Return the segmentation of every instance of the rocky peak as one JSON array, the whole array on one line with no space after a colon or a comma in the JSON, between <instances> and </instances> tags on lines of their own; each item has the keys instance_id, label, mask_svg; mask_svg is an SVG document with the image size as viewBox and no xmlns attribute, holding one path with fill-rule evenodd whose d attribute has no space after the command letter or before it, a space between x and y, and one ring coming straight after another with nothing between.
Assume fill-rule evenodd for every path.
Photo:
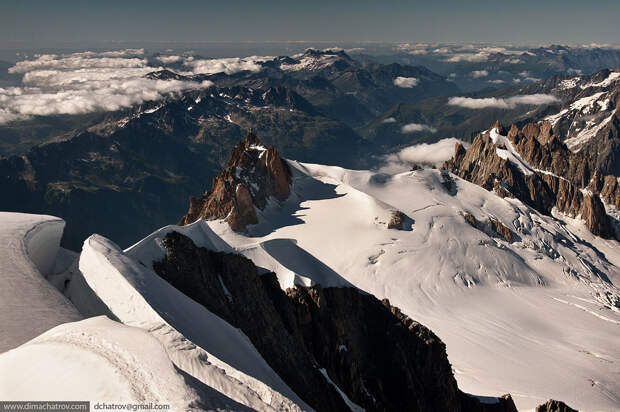
<instances>
[{"instance_id":1,"label":"rocky peak","mask_svg":"<svg viewBox=\"0 0 620 412\"><path fill-rule=\"evenodd\" d=\"M266 207L269 198L274 198L282 202L290 195L291 171L286 161L282 159L273 146L266 148L254 133L250 131L245 139L234 147L223 171L213 180L212 188L199 197L191 197L189 211L180 221L180 225L186 225L200 219L225 219L234 231L245 231L248 225L258 223L255 207L262 210Z\"/></svg>"},{"instance_id":2,"label":"rocky peak","mask_svg":"<svg viewBox=\"0 0 620 412\"><path fill-rule=\"evenodd\" d=\"M155 80L169 80L190 81L196 81L191 78L186 76L180 75L167 69L155 71L146 74L144 77L148 79Z\"/></svg>"},{"instance_id":3,"label":"rocky peak","mask_svg":"<svg viewBox=\"0 0 620 412\"><path fill-rule=\"evenodd\" d=\"M493 191L500 196L517 198L542 213L549 215L554 207L559 211L572 217L581 216L592 233L604 237L613 237L610 221L599 195L610 204L620 203L618 184L616 177L598 177L591 182L592 171L596 167L590 158L571 152L557 135L553 134L551 126L548 122L526 124L521 130L514 124L507 133L500 123L496 122L491 129L507 139L500 141L487 132L479 134L467 150L460 144L456 144L454 157L444 164L444 168L460 177ZM527 171L512 161L506 154L507 146L512 146L510 149L527 164ZM582 190L590 184L592 195Z\"/></svg>"},{"instance_id":4,"label":"rocky peak","mask_svg":"<svg viewBox=\"0 0 620 412\"><path fill-rule=\"evenodd\" d=\"M570 407L561 401L554 400L550 400L544 404L540 405L536 408L536 412L578 412L578 411Z\"/></svg>"}]
</instances>

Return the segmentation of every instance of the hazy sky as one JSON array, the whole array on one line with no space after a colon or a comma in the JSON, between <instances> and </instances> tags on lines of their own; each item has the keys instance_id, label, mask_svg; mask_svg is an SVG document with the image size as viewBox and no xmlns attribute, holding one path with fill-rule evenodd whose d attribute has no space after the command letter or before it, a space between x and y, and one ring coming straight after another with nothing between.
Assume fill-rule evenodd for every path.
<instances>
[{"instance_id":1,"label":"hazy sky","mask_svg":"<svg viewBox=\"0 0 620 412\"><path fill-rule=\"evenodd\" d=\"M391 41L488 42L620 43L620 0L522 0L518 1L484 0L367 1L279 0L176 1L98 0L0 0L0 47L25 44L42 47L51 47L63 42L76 42L82 44L116 41L140 42L241 41Z\"/></svg>"}]
</instances>

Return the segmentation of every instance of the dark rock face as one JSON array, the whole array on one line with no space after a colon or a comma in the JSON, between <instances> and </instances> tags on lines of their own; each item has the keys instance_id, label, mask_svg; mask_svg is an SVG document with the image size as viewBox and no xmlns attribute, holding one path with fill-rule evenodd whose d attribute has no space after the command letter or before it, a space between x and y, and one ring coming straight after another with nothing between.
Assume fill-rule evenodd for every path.
<instances>
[{"instance_id":1,"label":"dark rock face","mask_svg":"<svg viewBox=\"0 0 620 412\"><path fill-rule=\"evenodd\" d=\"M403 225L405 221L406 217L401 211L396 210L392 212L392 216L387 226L388 229L392 229L403 230Z\"/></svg>"},{"instance_id":2,"label":"dark rock face","mask_svg":"<svg viewBox=\"0 0 620 412\"><path fill-rule=\"evenodd\" d=\"M585 219L587 225L594 234L598 234L602 237L610 238L614 235L610 221L607 215L603 204L599 197L586 195L583 202L581 213L582 218Z\"/></svg>"},{"instance_id":3,"label":"dark rock face","mask_svg":"<svg viewBox=\"0 0 620 412\"><path fill-rule=\"evenodd\" d=\"M340 396L323 375L327 375L352 401L369 411L487 411L516 412L510 396L499 398L495 404L483 404L478 399L459 391L442 341L427 328L404 315L386 300L381 301L354 288L296 287L283 292L274 274L259 275L257 269L251 261L239 255L216 252L196 247L190 239L174 231L163 240L166 251L165 259L154 264L155 271L175 287L245 333L268 363L297 394L318 411L349 411Z\"/></svg>"},{"instance_id":4,"label":"dark rock face","mask_svg":"<svg viewBox=\"0 0 620 412\"><path fill-rule=\"evenodd\" d=\"M532 123L526 125L521 129L513 125L507 135L514 148L525 161L535 170L530 174L523 174L517 166L499 156L496 150L501 147L493 142L488 134L479 134L467 150L460 144L456 144L454 157L444 164L444 168L460 177L493 191L500 196L517 198L542 213L550 216L553 207L572 217L581 216L593 234L608 238L613 236L610 222L598 194L611 204L615 204L616 198L620 197L617 180L613 177L592 179L597 182L591 189L594 195L584 194L581 190L591 184L591 170L596 167L589 157L572 153L552 132L550 124L546 123L540 125ZM504 128L497 123L493 126L502 134Z\"/></svg>"},{"instance_id":5,"label":"dark rock face","mask_svg":"<svg viewBox=\"0 0 620 412\"><path fill-rule=\"evenodd\" d=\"M603 200L609 204L614 205L615 207L620 209L620 180L618 177L611 175L604 176L600 173L596 172L588 188L594 193L598 193Z\"/></svg>"},{"instance_id":6,"label":"dark rock face","mask_svg":"<svg viewBox=\"0 0 620 412\"><path fill-rule=\"evenodd\" d=\"M247 226L258 222L254 207L264 209L270 196L283 202L290 194L291 172L288 165L273 147L265 148L255 135L251 131L246 138L234 147L225 168L213 181L212 188L200 197L191 197L188 213L181 219L180 224L184 225L192 223L199 219L226 219L234 231L245 231Z\"/></svg>"},{"instance_id":7,"label":"dark rock face","mask_svg":"<svg viewBox=\"0 0 620 412\"><path fill-rule=\"evenodd\" d=\"M579 412L576 410L571 408L562 401L553 400L549 400L548 402L544 404L537 407L535 412Z\"/></svg>"}]
</instances>

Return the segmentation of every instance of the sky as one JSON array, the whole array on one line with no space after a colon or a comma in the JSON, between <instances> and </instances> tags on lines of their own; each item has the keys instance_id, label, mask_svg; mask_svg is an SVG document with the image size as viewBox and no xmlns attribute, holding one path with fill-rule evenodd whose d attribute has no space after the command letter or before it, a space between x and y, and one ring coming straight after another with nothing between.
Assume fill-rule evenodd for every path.
<instances>
[{"instance_id":1,"label":"sky","mask_svg":"<svg viewBox=\"0 0 620 412\"><path fill-rule=\"evenodd\" d=\"M263 42L271 41L362 42L457 42L576 43L620 43L620 3L616 0L522 0L518 1L484 0L381 1L267 0L186 1L136 0L1 0L0 5L0 48L25 47L56 47L67 43L87 47L114 42L143 43L172 42Z\"/></svg>"}]
</instances>

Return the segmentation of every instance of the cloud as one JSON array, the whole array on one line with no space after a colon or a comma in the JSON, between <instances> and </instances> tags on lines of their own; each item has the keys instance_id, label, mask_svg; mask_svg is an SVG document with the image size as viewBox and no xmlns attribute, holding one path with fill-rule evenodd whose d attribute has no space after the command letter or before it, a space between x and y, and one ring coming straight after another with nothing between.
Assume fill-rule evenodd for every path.
<instances>
[{"instance_id":1,"label":"cloud","mask_svg":"<svg viewBox=\"0 0 620 412\"><path fill-rule=\"evenodd\" d=\"M497 84L501 84L505 83L505 81L500 79L497 79L493 80L488 80L489 83Z\"/></svg>"},{"instance_id":2,"label":"cloud","mask_svg":"<svg viewBox=\"0 0 620 412\"><path fill-rule=\"evenodd\" d=\"M447 62L486 62L489 58L489 54L484 52L474 53L476 54L468 53L457 53L444 60Z\"/></svg>"},{"instance_id":3,"label":"cloud","mask_svg":"<svg viewBox=\"0 0 620 412\"><path fill-rule=\"evenodd\" d=\"M446 138L435 143L429 144L424 143L405 148L398 152L384 157L384 166L379 170L386 173L397 173L410 170L412 165L417 163L439 165L448 160L454 155L455 144L460 143L467 147L468 144L456 138Z\"/></svg>"},{"instance_id":4,"label":"cloud","mask_svg":"<svg viewBox=\"0 0 620 412\"><path fill-rule=\"evenodd\" d=\"M184 59L183 58L183 57L175 55L171 55L167 56L158 56L155 58L165 64L169 64L178 62Z\"/></svg>"},{"instance_id":5,"label":"cloud","mask_svg":"<svg viewBox=\"0 0 620 412\"><path fill-rule=\"evenodd\" d=\"M395 123L396 121L397 120L393 117L387 117L389 118L385 118L382 122L383 123Z\"/></svg>"},{"instance_id":6,"label":"cloud","mask_svg":"<svg viewBox=\"0 0 620 412\"><path fill-rule=\"evenodd\" d=\"M233 58L211 59L206 60L202 59L196 60L192 57L187 58L184 64L189 67L194 74L207 74L224 73L229 75L243 71L257 72L263 69L260 63L271 60L273 60L273 57L267 56L249 56L251 57L239 58Z\"/></svg>"},{"instance_id":7,"label":"cloud","mask_svg":"<svg viewBox=\"0 0 620 412\"><path fill-rule=\"evenodd\" d=\"M436 129L427 125L415 123L410 123L403 126L402 125L401 132L404 133L412 133L424 131L428 131L432 133L436 133Z\"/></svg>"},{"instance_id":8,"label":"cloud","mask_svg":"<svg viewBox=\"0 0 620 412\"><path fill-rule=\"evenodd\" d=\"M394 78L393 84L398 87L405 88L411 88L418 85L419 81L420 80L414 77L399 77L401 76Z\"/></svg>"},{"instance_id":9,"label":"cloud","mask_svg":"<svg viewBox=\"0 0 620 412\"><path fill-rule=\"evenodd\" d=\"M100 111L114 111L148 101L154 101L184 90L205 88L211 86L212 82L202 82L150 79L143 77L148 73L162 68L148 66L145 60L134 56L145 53L141 48L107 52L85 52L66 55L40 55L32 59L18 62L8 70L13 73L23 73L22 83L21 87L0 88L0 124L29 118L36 115L79 114Z\"/></svg>"},{"instance_id":10,"label":"cloud","mask_svg":"<svg viewBox=\"0 0 620 412\"><path fill-rule=\"evenodd\" d=\"M486 70L476 70L471 72L471 77L476 78L480 78L485 77L489 75L489 72Z\"/></svg>"},{"instance_id":11,"label":"cloud","mask_svg":"<svg viewBox=\"0 0 620 412\"><path fill-rule=\"evenodd\" d=\"M508 98L494 98L496 97L484 98L453 97L448 100L448 105L458 106L470 109L498 108L503 109L513 109L518 105L538 105L549 104L559 102L559 99L552 95L546 94L533 94L531 95L519 95Z\"/></svg>"},{"instance_id":12,"label":"cloud","mask_svg":"<svg viewBox=\"0 0 620 412\"><path fill-rule=\"evenodd\" d=\"M26 60L18 62L12 67L8 69L8 73L26 73L35 70L51 69L62 70L67 70L85 68L129 68L144 67L146 64L146 60L141 58L100 57L94 54L92 56L86 53L78 53L66 56L61 56L53 54L39 55L33 60Z\"/></svg>"},{"instance_id":13,"label":"cloud","mask_svg":"<svg viewBox=\"0 0 620 412\"><path fill-rule=\"evenodd\" d=\"M516 64L523 63L523 60L522 60L518 58L510 58L505 60L505 63L512 64Z\"/></svg>"}]
</instances>

